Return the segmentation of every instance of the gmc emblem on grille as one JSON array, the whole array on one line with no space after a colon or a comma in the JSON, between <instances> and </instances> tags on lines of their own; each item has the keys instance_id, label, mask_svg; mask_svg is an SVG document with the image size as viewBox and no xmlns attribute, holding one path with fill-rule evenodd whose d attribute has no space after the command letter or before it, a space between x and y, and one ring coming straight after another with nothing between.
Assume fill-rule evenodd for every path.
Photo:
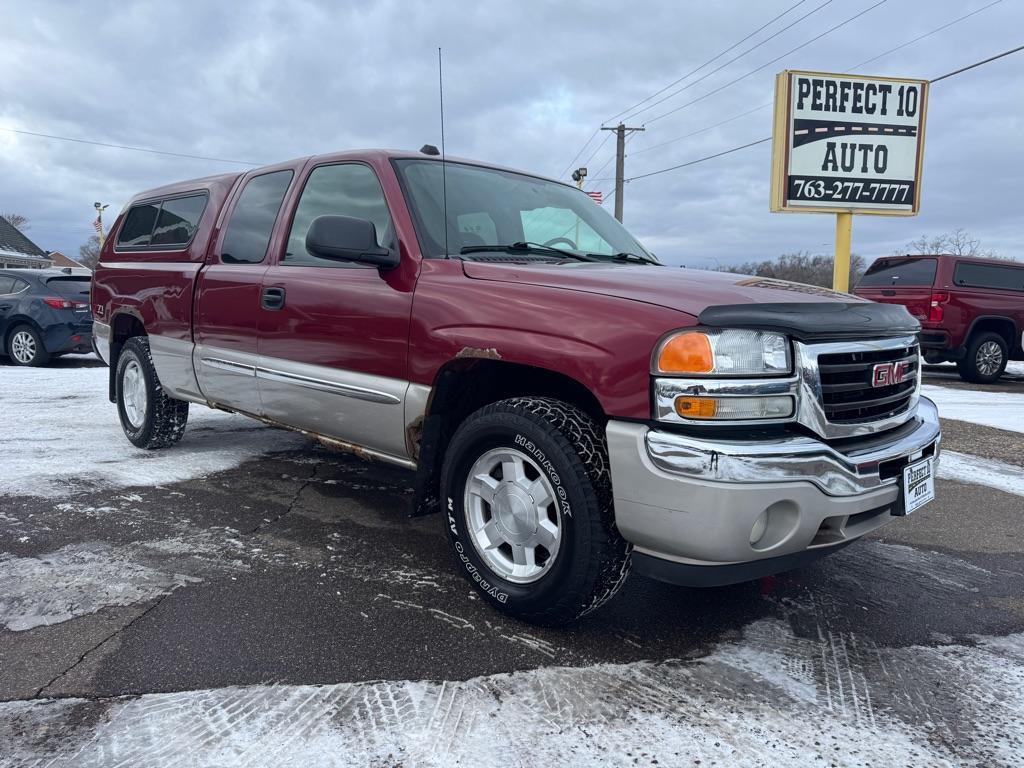
<instances>
[{"instance_id":1,"label":"gmc emblem on grille","mask_svg":"<svg viewBox=\"0 0 1024 768\"><path fill-rule=\"evenodd\" d=\"M910 365L909 361L900 361L896 362L889 362L876 364L872 370L872 386L876 388L895 385L903 382L907 377L909 371Z\"/></svg>"}]
</instances>

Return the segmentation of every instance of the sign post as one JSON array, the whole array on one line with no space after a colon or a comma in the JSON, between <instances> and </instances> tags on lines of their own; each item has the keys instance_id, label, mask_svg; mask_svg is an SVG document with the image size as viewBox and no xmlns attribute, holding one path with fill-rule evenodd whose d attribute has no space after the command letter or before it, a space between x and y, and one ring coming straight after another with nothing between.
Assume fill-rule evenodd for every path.
<instances>
[{"instance_id":1,"label":"sign post","mask_svg":"<svg viewBox=\"0 0 1024 768\"><path fill-rule=\"evenodd\" d=\"M918 214L928 88L928 81L787 70L777 75L776 86L770 209L774 212L808 212L836 214L836 232L833 286L836 291L848 291L853 214L910 216Z\"/></svg>"}]
</instances>

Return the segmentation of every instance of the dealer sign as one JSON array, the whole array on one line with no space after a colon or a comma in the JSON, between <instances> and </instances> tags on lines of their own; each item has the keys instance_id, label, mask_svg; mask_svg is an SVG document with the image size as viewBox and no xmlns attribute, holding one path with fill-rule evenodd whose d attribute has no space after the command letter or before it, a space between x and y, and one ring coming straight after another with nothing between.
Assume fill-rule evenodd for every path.
<instances>
[{"instance_id":1,"label":"dealer sign","mask_svg":"<svg viewBox=\"0 0 1024 768\"><path fill-rule=\"evenodd\" d=\"M771 211L849 212L873 214L912 215L918 213L928 87L928 81L785 70L777 76L776 84Z\"/></svg>"}]
</instances>

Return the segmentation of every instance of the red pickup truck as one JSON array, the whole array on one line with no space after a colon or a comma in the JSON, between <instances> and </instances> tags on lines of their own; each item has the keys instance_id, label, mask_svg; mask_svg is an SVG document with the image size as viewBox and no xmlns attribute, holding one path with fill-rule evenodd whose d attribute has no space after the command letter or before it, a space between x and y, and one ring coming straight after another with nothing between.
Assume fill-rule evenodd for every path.
<instances>
[{"instance_id":1,"label":"red pickup truck","mask_svg":"<svg viewBox=\"0 0 1024 768\"><path fill-rule=\"evenodd\" d=\"M719 586L799 567L930 501L941 433L934 404L920 396L918 324L903 308L782 281L665 267L586 194L567 184L464 160L442 160L427 146L420 153L369 151L311 157L247 172L178 183L135 196L113 225L92 285L97 349L110 366L110 393L126 435L138 447L163 448L182 438L190 403L223 409L303 432L336 447L415 470L415 512L442 511L457 567L494 607L530 621L562 624L593 610L615 594L630 570L677 584Z\"/></svg>"},{"instance_id":2,"label":"red pickup truck","mask_svg":"<svg viewBox=\"0 0 1024 768\"><path fill-rule=\"evenodd\" d=\"M966 381L988 384L995 382L1001 377L1009 360L1024 360L1024 264L996 259L937 254L883 257L872 263L855 289L856 295L879 302L903 305L922 325L920 339L925 363L956 362L959 374Z\"/></svg>"}]
</instances>

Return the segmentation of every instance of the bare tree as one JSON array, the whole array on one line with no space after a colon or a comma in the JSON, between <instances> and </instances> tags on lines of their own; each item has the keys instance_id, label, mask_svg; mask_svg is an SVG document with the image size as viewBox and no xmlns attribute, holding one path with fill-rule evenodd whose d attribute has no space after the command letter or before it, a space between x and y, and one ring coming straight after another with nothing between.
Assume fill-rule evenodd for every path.
<instances>
[{"instance_id":1,"label":"bare tree","mask_svg":"<svg viewBox=\"0 0 1024 768\"><path fill-rule=\"evenodd\" d=\"M833 256L821 254L814 255L808 252L798 252L759 262L748 262L740 265L720 267L720 271L760 276L831 288L833 280ZM855 285L866 268L865 258L854 253L851 257L849 285Z\"/></svg>"},{"instance_id":2,"label":"bare tree","mask_svg":"<svg viewBox=\"0 0 1024 768\"><path fill-rule=\"evenodd\" d=\"M5 219L18 230L24 231L30 228L30 221L26 216L16 213L0 213L0 217Z\"/></svg>"},{"instance_id":3,"label":"bare tree","mask_svg":"<svg viewBox=\"0 0 1024 768\"><path fill-rule=\"evenodd\" d=\"M932 236L923 235L919 238L907 244L905 249L895 251L892 255L917 254L949 254L961 256L992 258L1013 258L1001 255L990 249L982 249L980 239L971 237L963 228Z\"/></svg>"},{"instance_id":4,"label":"bare tree","mask_svg":"<svg viewBox=\"0 0 1024 768\"><path fill-rule=\"evenodd\" d=\"M100 241L98 235L92 235L79 249L79 262L90 269L94 269L99 262L100 252Z\"/></svg>"}]
</instances>

